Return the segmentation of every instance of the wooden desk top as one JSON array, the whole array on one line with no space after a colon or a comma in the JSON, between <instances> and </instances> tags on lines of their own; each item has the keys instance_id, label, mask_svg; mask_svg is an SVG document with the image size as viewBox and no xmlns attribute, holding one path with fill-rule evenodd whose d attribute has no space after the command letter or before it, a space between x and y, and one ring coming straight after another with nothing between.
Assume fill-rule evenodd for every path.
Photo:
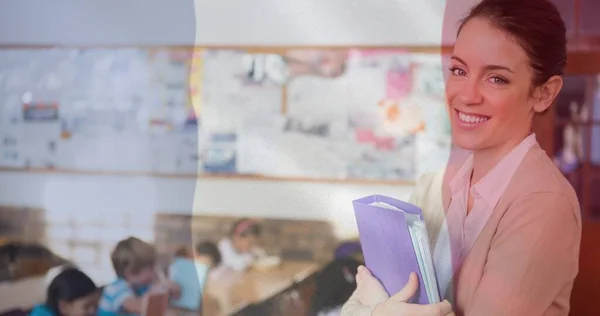
<instances>
[{"instance_id":1,"label":"wooden desk top","mask_svg":"<svg viewBox=\"0 0 600 316\"><path fill-rule=\"evenodd\" d=\"M318 270L320 266L316 263L312 262L308 262L284 261L281 265L270 269L260 270L253 269L246 272L235 272L225 268L214 271L207 283L206 292L205 304L203 304L203 315L213 315L217 316L231 315L250 305L260 303L276 296L292 286L296 283L304 280L309 277Z\"/></svg>"},{"instance_id":2,"label":"wooden desk top","mask_svg":"<svg viewBox=\"0 0 600 316\"><path fill-rule=\"evenodd\" d=\"M29 309L36 305L41 303L45 300L47 283L45 277L47 276L37 276L22 279L17 281L9 281L0 283L0 313L15 309Z\"/></svg>"}]
</instances>

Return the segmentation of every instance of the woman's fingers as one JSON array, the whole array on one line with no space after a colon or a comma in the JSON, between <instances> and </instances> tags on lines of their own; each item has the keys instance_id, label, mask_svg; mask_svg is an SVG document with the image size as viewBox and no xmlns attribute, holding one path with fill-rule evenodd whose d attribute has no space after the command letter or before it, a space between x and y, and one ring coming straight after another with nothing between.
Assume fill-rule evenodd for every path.
<instances>
[{"instance_id":1,"label":"woman's fingers","mask_svg":"<svg viewBox=\"0 0 600 316\"><path fill-rule=\"evenodd\" d=\"M379 280L373 276L369 270L366 267L362 266L358 268L357 279L357 295L360 301L363 305L370 306L374 306L379 303L384 301L390 297L387 292Z\"/></svg>"},{"instance_id":2,"label":"woman's fingers","mask_svg":"<svg viewBox=\"0 0 600 316\"><path fill-rule=\"evenodd\" d=\"M401 302L393 302L393 306L390 307L389 310L394 311L403 311L402 315L406 314L407 315L448 316L455 316L451 309L451 305L448 301L444 301L439 303L426 305L412 304ZM392 314L381 313L382 316L387 316Z\"/></svg>"},{"instance_id":3,"label":"woman's fingers","mask_svg":"<svg viewBox=\"0 0 600 316\"><path fill-rule=\"evenodd\" d=\"M452 308L451 304L447 300L443 300L445 301L432 305L437 305L438 309L439 307L440 315L445 316L453 315Z\"/></svg>"},{"instance_id":4,"label":"woman's fingers","mask_svg":"<svg viewBox=\"0 0 600 316\"><path fill-rule=\"evenodd\" d=\"M359 266L355 279L356 279L357 287L360 288L363 283L362 275L361 271L361 267L363 266Z\"/></svg>"},{"instance_id":5,"label":"woman's fingers","mask_svg":"<svg viewBox=\"0 0 600 316\"><path fill-rule=\"evenodd\" d=\"M418 288L419 284L418 278L416 274L414 272L409 275L409 278L406 284L398 293L393 296L392 295L392 300L399 302L408 302L415 294Z\"/></svg>"},{"instance_id":6,"label":"woman's fingers","mask_svg":"<svg viewBox=\"0 0 600 316\"><path fill-rule=\"evenodd\" d=\"M423 315L448 316L454 316L451 305L448 301L444 301L439 303L426 305L419 305L424 308L423 309Z\"/></svg>"}]
</instances>

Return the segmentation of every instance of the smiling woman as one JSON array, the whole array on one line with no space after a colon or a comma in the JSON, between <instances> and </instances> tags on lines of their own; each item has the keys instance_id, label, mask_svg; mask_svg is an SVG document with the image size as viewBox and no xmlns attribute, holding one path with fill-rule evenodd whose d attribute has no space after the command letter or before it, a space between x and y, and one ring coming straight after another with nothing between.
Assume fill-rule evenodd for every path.
<instances>
[{"instance_id":1,"label":"smiling woman","mask_svg":"<svg viewBox=\"0 0 600 316\"><path fill-rule=\"evenodd\" d=\"M423 208L429 234L434 246L434 261L440 294L449 301L427 305L408 304L418 285L416 277L411 277L402 291L389 298L378 281L364 268L359 269L356 291L343 309L342 316L443 315L568 315L570 294L577 271L581 230L580 208L574 190L539 145L531 130L534 116L548 109L562 88L566 54L565 26L555 6L549 0L483 0L473 8L461 24L450 62L450 74L446 83L447 108L450 114L453 144L464 150L464 157L450 159L443 174L443 181L435 180L442 176L424 176L417 184L411 201ZM444 213L438 215L439 209L427 209L427 205L443 205Z\"/></svg>"},{"instance_id":2,"label":"smiling woman","mask_svg":"<svg viewBox=\"0 0 600 316\"><path fill-rule=\"evenodd\" d=\"M498 158L507 153L530 134L533 115L546 111L562 87L562 76L566 61L566 43L565 36L553 36L548 34L565 34L564 25L558 13L539 20L531 19L530 15L543 13L549 6L542 1L520 9L518 2L484 1L489 5L480 5L474 8L460 26L457 41L450 62L450 75L446 85L447 98L452 124L453 140L456 145L468 150L478 149L481 157L495 155L488 160L492 163L497 162ZM509 11L514 4L515 16L494 9L500 7ZM473 175L476 183L491 166L482 168L482 173Z\"/></svg>"}]
</instances>

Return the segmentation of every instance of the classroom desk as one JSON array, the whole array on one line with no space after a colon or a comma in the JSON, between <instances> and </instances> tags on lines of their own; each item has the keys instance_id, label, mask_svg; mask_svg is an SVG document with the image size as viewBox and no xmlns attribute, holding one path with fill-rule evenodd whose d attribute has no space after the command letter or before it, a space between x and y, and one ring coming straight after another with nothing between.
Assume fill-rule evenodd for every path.
<instances>
[{"instance_id":1,"label":"classroom desk","mask_svg":"<svg viewBox=\"0 0 600 316\"><path fill-rule=\"evenodd\" d=\"M6 312L13 309L22 309L27 310L38 304L42 303L45 298L47 281L45 275L41 276L34 276L14 281L7 281L0 283L0 313Z\"/></svg>"},{"instance_id":2,"label":"classroom desk","mask_svg":"<svg viewBox=\"0 0 600 316\"><path fill-rule=\"evenodd\" d=\"M206 299L213 302L205 302L203 310L203 315L208 316L225 316L236 315L251 306L261 304L292 288L295 285L304 281L316 273L320 267L319 264L313 262L291 261L284 261L281 265L270 269L262 270L256 270L252 269L246 272L236 272L226 269L214 272L207 283L206 294Z\"/></svg>"}]
</instances>

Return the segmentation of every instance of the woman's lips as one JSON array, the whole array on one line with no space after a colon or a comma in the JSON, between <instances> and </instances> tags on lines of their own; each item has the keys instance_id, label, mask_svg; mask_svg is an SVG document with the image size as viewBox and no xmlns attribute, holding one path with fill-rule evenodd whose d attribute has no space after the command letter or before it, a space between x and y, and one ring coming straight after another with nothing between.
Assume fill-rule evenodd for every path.
<instances>
[{"instance_id":1,"label":"woman's lips","mask_svg":"<svg viewBox=\"0 0 600 316\"><path fill-rule=\"evenodd\" d=\"M455 110L458 124L461 128L472 129L477 128L485 124L491 117L472 113L467 113Z\"/></svg>"}]
</instances>

